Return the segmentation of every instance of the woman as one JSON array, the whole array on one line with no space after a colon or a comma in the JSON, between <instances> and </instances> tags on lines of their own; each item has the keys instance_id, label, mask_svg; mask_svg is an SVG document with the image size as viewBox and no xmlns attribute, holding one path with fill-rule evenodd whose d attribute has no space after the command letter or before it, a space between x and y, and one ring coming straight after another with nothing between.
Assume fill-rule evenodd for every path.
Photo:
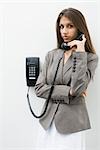
<instances>
[{"instance_id":1,"label":"woman","mask_svg":"<svg viewBox=\"0 0 100 150\"><path fill-rule=\"evenodd\" d=\"M55 80L53 93L52 93L48 108L45 114L39 121L41 125L39 130L40 136L39 134L38 145L42 148L47 150L50 148L53 150L59 149L62 150L82 150L82 137L83 131L91 128L89 119L85 102L86 91L89 83L93 77L97 66L98 58L92 44L88 29L86 23L85 19L83 15L80 11L73 8L63 9L59 15L57 19L56 25L57 39L57 48L48 52L46 56L44 65L42 71L41 71L35 86L35 91L37 96L43 98L47 99L49 94L50 90L59 61L60 59L60 62L56 78ZM63 49L62 44L63 42L67 43L69 49ZM83 36L81 40L78 40L79 35ZM45 104L43 108L44 110Z\"/></svg>"}]
</instances>

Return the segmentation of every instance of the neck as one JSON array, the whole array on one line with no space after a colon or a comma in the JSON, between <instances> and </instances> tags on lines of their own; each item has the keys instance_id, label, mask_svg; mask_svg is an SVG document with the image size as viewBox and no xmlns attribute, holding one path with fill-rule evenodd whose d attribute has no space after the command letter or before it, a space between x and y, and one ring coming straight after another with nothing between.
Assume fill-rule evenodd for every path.
<instances>
[{"instance_id":1,"label":"neck","mask_svg":"<svg viewBox=\"0 0 100 150\"><path fill-rule=\"evenodd\" d=\"M72 51L73 50L68 50L70 51L65 51L65 55L71 55Z\"/></svg>"}]
</instances>

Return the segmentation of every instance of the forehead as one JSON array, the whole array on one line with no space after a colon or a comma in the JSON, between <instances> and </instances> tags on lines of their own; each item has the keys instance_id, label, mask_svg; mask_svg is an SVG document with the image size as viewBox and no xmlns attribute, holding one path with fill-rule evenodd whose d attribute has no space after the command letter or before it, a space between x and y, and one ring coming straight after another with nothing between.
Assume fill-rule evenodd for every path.
<instances>
[{"instance_id":1,"label":"forehead","mask_svg":"<svg viewBox=\"0 0 100 150\"><path fill-rule=\"evenodd\" d=\"M69 24L73 24L73 23L68 17L62 16L60 20L59 24L66 24L64 25L71 23Z\"/></svg>"}]
</instances>

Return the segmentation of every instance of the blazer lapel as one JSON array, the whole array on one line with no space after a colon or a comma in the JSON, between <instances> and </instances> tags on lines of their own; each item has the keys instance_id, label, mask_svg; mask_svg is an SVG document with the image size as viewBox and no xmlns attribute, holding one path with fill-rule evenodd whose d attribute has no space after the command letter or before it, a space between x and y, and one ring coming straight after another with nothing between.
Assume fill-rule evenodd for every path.
<instances>
[{"instance_id":1,"label":"blazer lapel","mask_svg":"<svg viewBox=\"0 0 100 150\"><path fill-rule=\"evenodd\" d=\"M63 57L64 51L60 49L59 48L55 54L54 59L54 63L52 71L53 69L53 76L52 81L53 81L57 68L58 64L62 57L63 60Z\"/></svg>"},{"instance_id":2,"label":"blazer lapel","mask_svg":"<svg viewBox=\"0 0 100 150\"><path fill-rule=\"evenodd\" d=\"M53 71L52 75L52 79L51 79L53 83L54 78L57 68L59 61L60 59L61 61L61 57L63 62L64 58L64 51L61 49L57 49L55 54L53 62L54 64L52 69ZM64 65L62 62L62 68L60 65L60 69L63 71L63 75L66 75L66 73L72 66L72 58L70 55L70 57ZM62 75L62 77L63 77L63 76Z\"/></svg>"},{"instance_id":3,"label":"blazer lapel","mask_svg":"<svg viewBox=\"0 0 100 150\"><path fill-rule=\"evenodd\" d=\"M66 73L70 68L72 68L72 56L70 56L66 63L63 65L63 74L67 74ZM64 56L63 59L64 61Z\"/></svg>"}]
</instances>

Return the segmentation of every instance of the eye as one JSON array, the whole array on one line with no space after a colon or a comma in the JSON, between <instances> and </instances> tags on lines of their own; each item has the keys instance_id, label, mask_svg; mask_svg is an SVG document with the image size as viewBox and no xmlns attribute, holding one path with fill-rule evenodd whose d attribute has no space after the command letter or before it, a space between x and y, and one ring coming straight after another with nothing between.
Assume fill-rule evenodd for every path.
<instances>
[{"instance_id":1,"label":"eye","mask_svg":"<svg viewBox=\"0 0 100 150\"><path fill-rule=\"evenodd\" d=\"M65 26L61 24L59 27L61 29L65 28L63 27Z\"/></svg>"},{"instance_id":2,"label":"eye","mask_svg":"<svg viewBox=\"0 0 100 150\"><path fill-rule=\"evenodd\" d=\"M73 28L75 26L72 24L68 24L67 28L68 27L69 28Z\"/></svg>"}]
</instances>

